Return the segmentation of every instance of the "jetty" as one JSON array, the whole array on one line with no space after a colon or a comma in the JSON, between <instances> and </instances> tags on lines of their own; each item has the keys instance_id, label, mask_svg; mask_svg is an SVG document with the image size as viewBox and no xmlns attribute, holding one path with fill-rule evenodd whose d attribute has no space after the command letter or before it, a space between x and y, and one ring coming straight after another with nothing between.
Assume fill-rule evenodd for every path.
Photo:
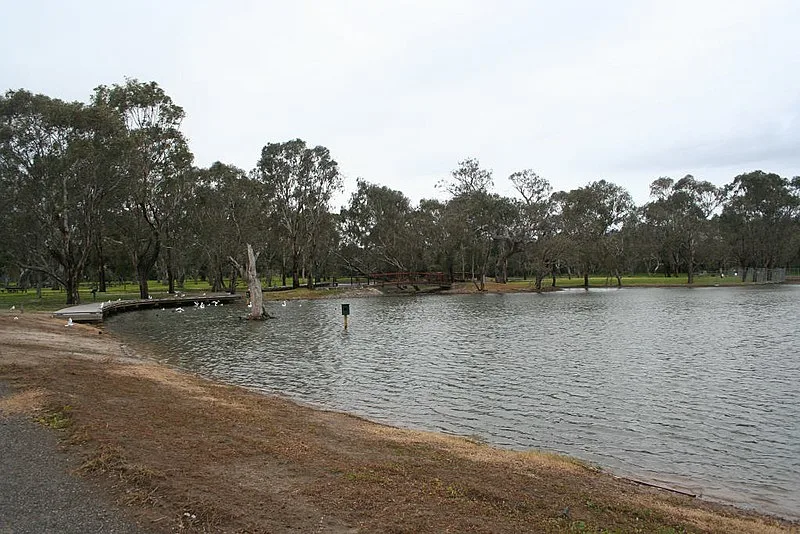
<instances>
[{"instance_id":1,"label":"jetty","mask_svg":"<svg viewBox=\"0 0 800 534\"><path fill-rule=\"evenodd\" d=\"M53 312L53 316L71 320L75 322L102 322L107 316L127 311L158 308L174 308L186 305L194 305L195 302L207 305L230 303L242 299L245 295L225 293L199 296L195 295L171 296L166 298L148 299L137 299L95 302L68 307Z\"/></svg>"}]
</instances>

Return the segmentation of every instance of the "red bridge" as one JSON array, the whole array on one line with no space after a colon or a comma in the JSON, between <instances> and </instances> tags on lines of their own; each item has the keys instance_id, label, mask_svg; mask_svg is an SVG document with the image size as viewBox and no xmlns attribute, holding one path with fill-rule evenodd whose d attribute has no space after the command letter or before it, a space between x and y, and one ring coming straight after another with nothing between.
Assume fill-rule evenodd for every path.
<instances>
[{"instance_id":1,"label":"red bridge","mask_svg":"<svg viewBox=\"0 0 800 534\"><path fill-rule=\"evenodd\" d=\"M409 272L371 273L368 278L369 284L378 285L395 285L401 289L406 289L410 286L419 292L421 286L435 286L441 289L449 289L453 283L446 274L442 272Z\"/></svg>"}]
</instances>

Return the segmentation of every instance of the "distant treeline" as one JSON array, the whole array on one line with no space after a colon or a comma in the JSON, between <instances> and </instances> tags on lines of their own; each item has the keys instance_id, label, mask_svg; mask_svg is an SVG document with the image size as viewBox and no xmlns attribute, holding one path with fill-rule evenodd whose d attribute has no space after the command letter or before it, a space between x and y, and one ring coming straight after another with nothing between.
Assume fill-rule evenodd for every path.
<instances>
[{"instance_id":1,"label":"distant treeline","mask_svg":"<svg viewBox=\"0 0 800 534\"><path fill-rule=\"evenodd\" d=\"M654 179L649 202L637 207L625 189L603 179L569 191L553 191L550 183L528 168L508 176L517 193L511 198L493 192L493 174L475 159L464 159L439 185L447 194L447 200L422 200L416 206L402 193L360 178L347 206L336 214L329 209L332 195L343 188L337 163L325 146L310 147L300 139L265 144L255 169L245 170L221 163L198 169L180 127L185 113L156 83L128 79L122 84L96 87L88 103L68 102L23 90L8 91L0 100L0 277L27 284L54 283L66 288L68 304L79 301L78 283L93 280L102 293L109 278L138 279L142 298L148 295L148 278L164 279L172 292L187 278L207 277L214 290L226 289L247 271L249 243L258 272L294 285L334 276L346 277L386 271L437 271L453 278L466 277L481 287L489 275L503 283L511 276L527 276L540 286L545 278L565 273L586 278L595 272L618 277L635 271L685 277L692 284L694 272L800 265L800 179L759 171L739 175L723 188L691 176Z\"/></svg>"}]
</instances>

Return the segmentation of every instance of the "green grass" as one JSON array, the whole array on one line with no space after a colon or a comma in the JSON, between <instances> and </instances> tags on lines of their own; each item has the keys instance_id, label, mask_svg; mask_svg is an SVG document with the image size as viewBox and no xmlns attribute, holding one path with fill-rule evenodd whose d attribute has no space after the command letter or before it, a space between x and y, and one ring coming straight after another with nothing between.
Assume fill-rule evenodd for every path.
<instances>
[{"instance_id":1,"label":"green grass","mask_svg":"<svg viewBox=\"0 0 800 534\"><path fill-rule=\"evenodd\" d=\"M622 277L622 285L627 287L636 286L678 286L687 285L687 278L685 274L675 277L667 277L656 275L637 274L632 276L628 275ZM737 277L728 277L722 278L713 275L701 276L697 275L694 280L694 286L741 285L741 279ZM597 276L589 276L589 287L617 287L617 281L615 277ZM570 277L557 277L556 287L567 288L583 287L583 277L577 276ZM509 284L527 287L532 285L534 281L512 280ZM543 288L551 287L551 278L545 278L542 283Z\"/></svg>"},{"instance_id":2,"label":"green grass","mask_svg":"<svg viewBox=\"0 0 800 534\"><path fill-rule=\"evenodd\" d=\"M72 406L64 406L64 407L48 411L36 419L36 421L43 425L53 429L59 430L64 429L70 426L72 422L71 416Z\"/></svg>"}]
</instances>

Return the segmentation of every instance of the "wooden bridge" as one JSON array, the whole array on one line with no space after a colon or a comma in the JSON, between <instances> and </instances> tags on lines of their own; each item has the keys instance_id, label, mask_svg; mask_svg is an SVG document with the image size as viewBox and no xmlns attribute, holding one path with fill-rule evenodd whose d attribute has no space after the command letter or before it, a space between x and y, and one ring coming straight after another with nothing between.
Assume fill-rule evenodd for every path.
<instances>
[{"instance_id":1,"label":"wooden bridge","mask_svg":"<svg viewBox=\"0 0 800 534\"><path fill-rule=\"evenodd\" d=\"M452 282L445 272L426 272L404 271L401 272L373 273L368 276L368 284L385 287L386 285L395 286L399 289L404 290L411 288L416 291L420 291L424 289L430 290L431 288L440 289L450 289L452 286Z\"/></svg>"},{"instance_id":2,"label":"wooden bridge","mask_svg":"<svg viewBox=\"0 0 800 534\"><path fill-rule=\"evenodd\" d=\"M102 322L106 316L121 312L141 309L164 308L174 308L186 305L191 306L196 302L208 305L214 302L227 303L244 298L243 295L231 295L226 293L200 296L193 295L152 299L119 300L115 301L95 302L69 307L53 312L53 316L67 319L71 319L75 322Z\"/></svg>"}]
</instances>

